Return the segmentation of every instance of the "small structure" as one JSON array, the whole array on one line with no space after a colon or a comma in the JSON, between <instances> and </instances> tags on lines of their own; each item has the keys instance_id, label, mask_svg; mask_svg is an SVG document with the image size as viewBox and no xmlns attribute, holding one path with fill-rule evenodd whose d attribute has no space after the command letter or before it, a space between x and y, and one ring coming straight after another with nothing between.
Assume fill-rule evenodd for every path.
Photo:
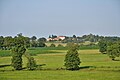
<instances>
[{"instance_id":1,"label":"small structure","mask_svg":"<svg viewBox=\"0 0 120 80\"><path fill-rule=\"evenodd\" d=\"M48 38L47 41L55 41L64 40L65 38L65 36L58 36L55 38Z\"/></svg>"}]
</instances>

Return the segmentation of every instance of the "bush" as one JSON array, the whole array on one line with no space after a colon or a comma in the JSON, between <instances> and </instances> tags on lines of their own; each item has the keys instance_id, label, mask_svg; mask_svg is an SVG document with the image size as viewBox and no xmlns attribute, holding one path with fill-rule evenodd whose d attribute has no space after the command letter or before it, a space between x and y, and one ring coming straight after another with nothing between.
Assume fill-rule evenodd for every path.
<instances>
[{"instance_id":1,"label":"bush","mask_svg":"<svg viewBox=\"0 0 120 80\"><path fill-rule=\"evenodd\" d=\"M56 45L55 44L51 44L50 47L56 47Z\"/></svg>"},{"instance_id":2,"label":"bush","mask_svg":"<svg viewBox=\"0 0 120 80\"><path fill-rule=\"evenodd\" d=\"M60 44L56 47L62 47L64 46Z\"/></svg>"},{"instance_id":3,"label":"bush","mask_svg":"<svg viewBox=\"0 0 120 80\"><path fill-rule=\"evenodd\" d=\"M30 70L35 70L37 66L36 63L36 62L33 57L29 57L28 59L27 68Z\"/></svg>"}]
</instances>

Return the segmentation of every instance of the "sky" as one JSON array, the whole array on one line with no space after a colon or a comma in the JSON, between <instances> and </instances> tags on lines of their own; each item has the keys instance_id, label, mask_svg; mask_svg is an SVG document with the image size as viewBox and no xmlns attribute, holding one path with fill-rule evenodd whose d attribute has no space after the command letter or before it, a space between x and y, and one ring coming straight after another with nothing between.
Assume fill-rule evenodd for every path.
<instances>
[{"instance_id":1,"label":"sky","mask_svg":"<svg viewBox=\"0 0 120 80\"><path fill-rule=\"evenodd\" d=\"M74 35L81 36L85 34L89 34L91 33L96 35L111 36L120 36L120 0L0 0L0 35L5 36L15 36L19 33L21 33L25 36L29 36L29 37L33 36L42 37L48 37L48 36L53 34L56 35L70 36Z\"/></svg>"}]
</instances>

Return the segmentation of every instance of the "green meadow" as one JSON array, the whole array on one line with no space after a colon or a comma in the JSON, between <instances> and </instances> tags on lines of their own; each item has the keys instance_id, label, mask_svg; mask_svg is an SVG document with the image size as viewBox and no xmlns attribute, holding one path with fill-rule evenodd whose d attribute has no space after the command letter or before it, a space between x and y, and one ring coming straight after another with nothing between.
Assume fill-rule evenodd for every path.
<instances>
[{"instance_id":1,"label":"green meadow","mask_svg":"<svg viewBox=\"0 0 120 80\"><path fill-rule=\"evenodd\" d=\"M76 71L71 71L65 70L64 63L65 53L66 55L67 50L44 50L43 48L43 53L39 51L41 51L42 50L35 49L31 49L27 51L28 53L33 54L31 53L36 54L32 57L34 57L38 65L41 65L41 69L39 70L30 71L26 69L24 69L21 71L14 71L12 67L10 66L11 60L11 56L1 56L0 59L0 80L119 80L120 78L120 58L116 58L116 61L112 61L108 56L107 54L101 54L98 49L91 49L79 50L79 55L81 62L80 66L80 70ZM23 68L27 67L26 66L27 59L23 56ZM0 54L1 54L6 51L1 52L0 50ZM8 52L5 53L9 53L9 50Z\"/></svg>"}]
</instances>

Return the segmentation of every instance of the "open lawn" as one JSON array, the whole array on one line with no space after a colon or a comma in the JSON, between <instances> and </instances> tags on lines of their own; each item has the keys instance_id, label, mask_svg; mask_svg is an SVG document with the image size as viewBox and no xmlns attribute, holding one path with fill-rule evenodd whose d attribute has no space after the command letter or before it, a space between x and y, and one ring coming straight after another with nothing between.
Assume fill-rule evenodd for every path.
<instances>
[{"instance_id":1,"label":"open lawn","mask_svg":"<svg viewBox=\"0 0 120 80\"><path fill-rule=\"evenodd\" d=\"M94 50L81 50L79 51L81 62L82 62L80 66L81 68L80 70L76 71L72 71L64 70L64 61L65 55L67 51L65 50L56 50L56 53L37 54L37 56L34 56L35 60L36 60L37 64L41 64L42 66L42 70L29 71L25 69L21 71L12 71L13 68L10 65L11 61L11 57L0 57L0 80L119 80L120 78L120 58L116 58L116 61L112 61L106 54L102 54L96 49ZM26 60L27 60L23 55L23 67L27 66L26 65ZM62 53L59 52L61 51Z\"/></svg>"}]
</instances>

